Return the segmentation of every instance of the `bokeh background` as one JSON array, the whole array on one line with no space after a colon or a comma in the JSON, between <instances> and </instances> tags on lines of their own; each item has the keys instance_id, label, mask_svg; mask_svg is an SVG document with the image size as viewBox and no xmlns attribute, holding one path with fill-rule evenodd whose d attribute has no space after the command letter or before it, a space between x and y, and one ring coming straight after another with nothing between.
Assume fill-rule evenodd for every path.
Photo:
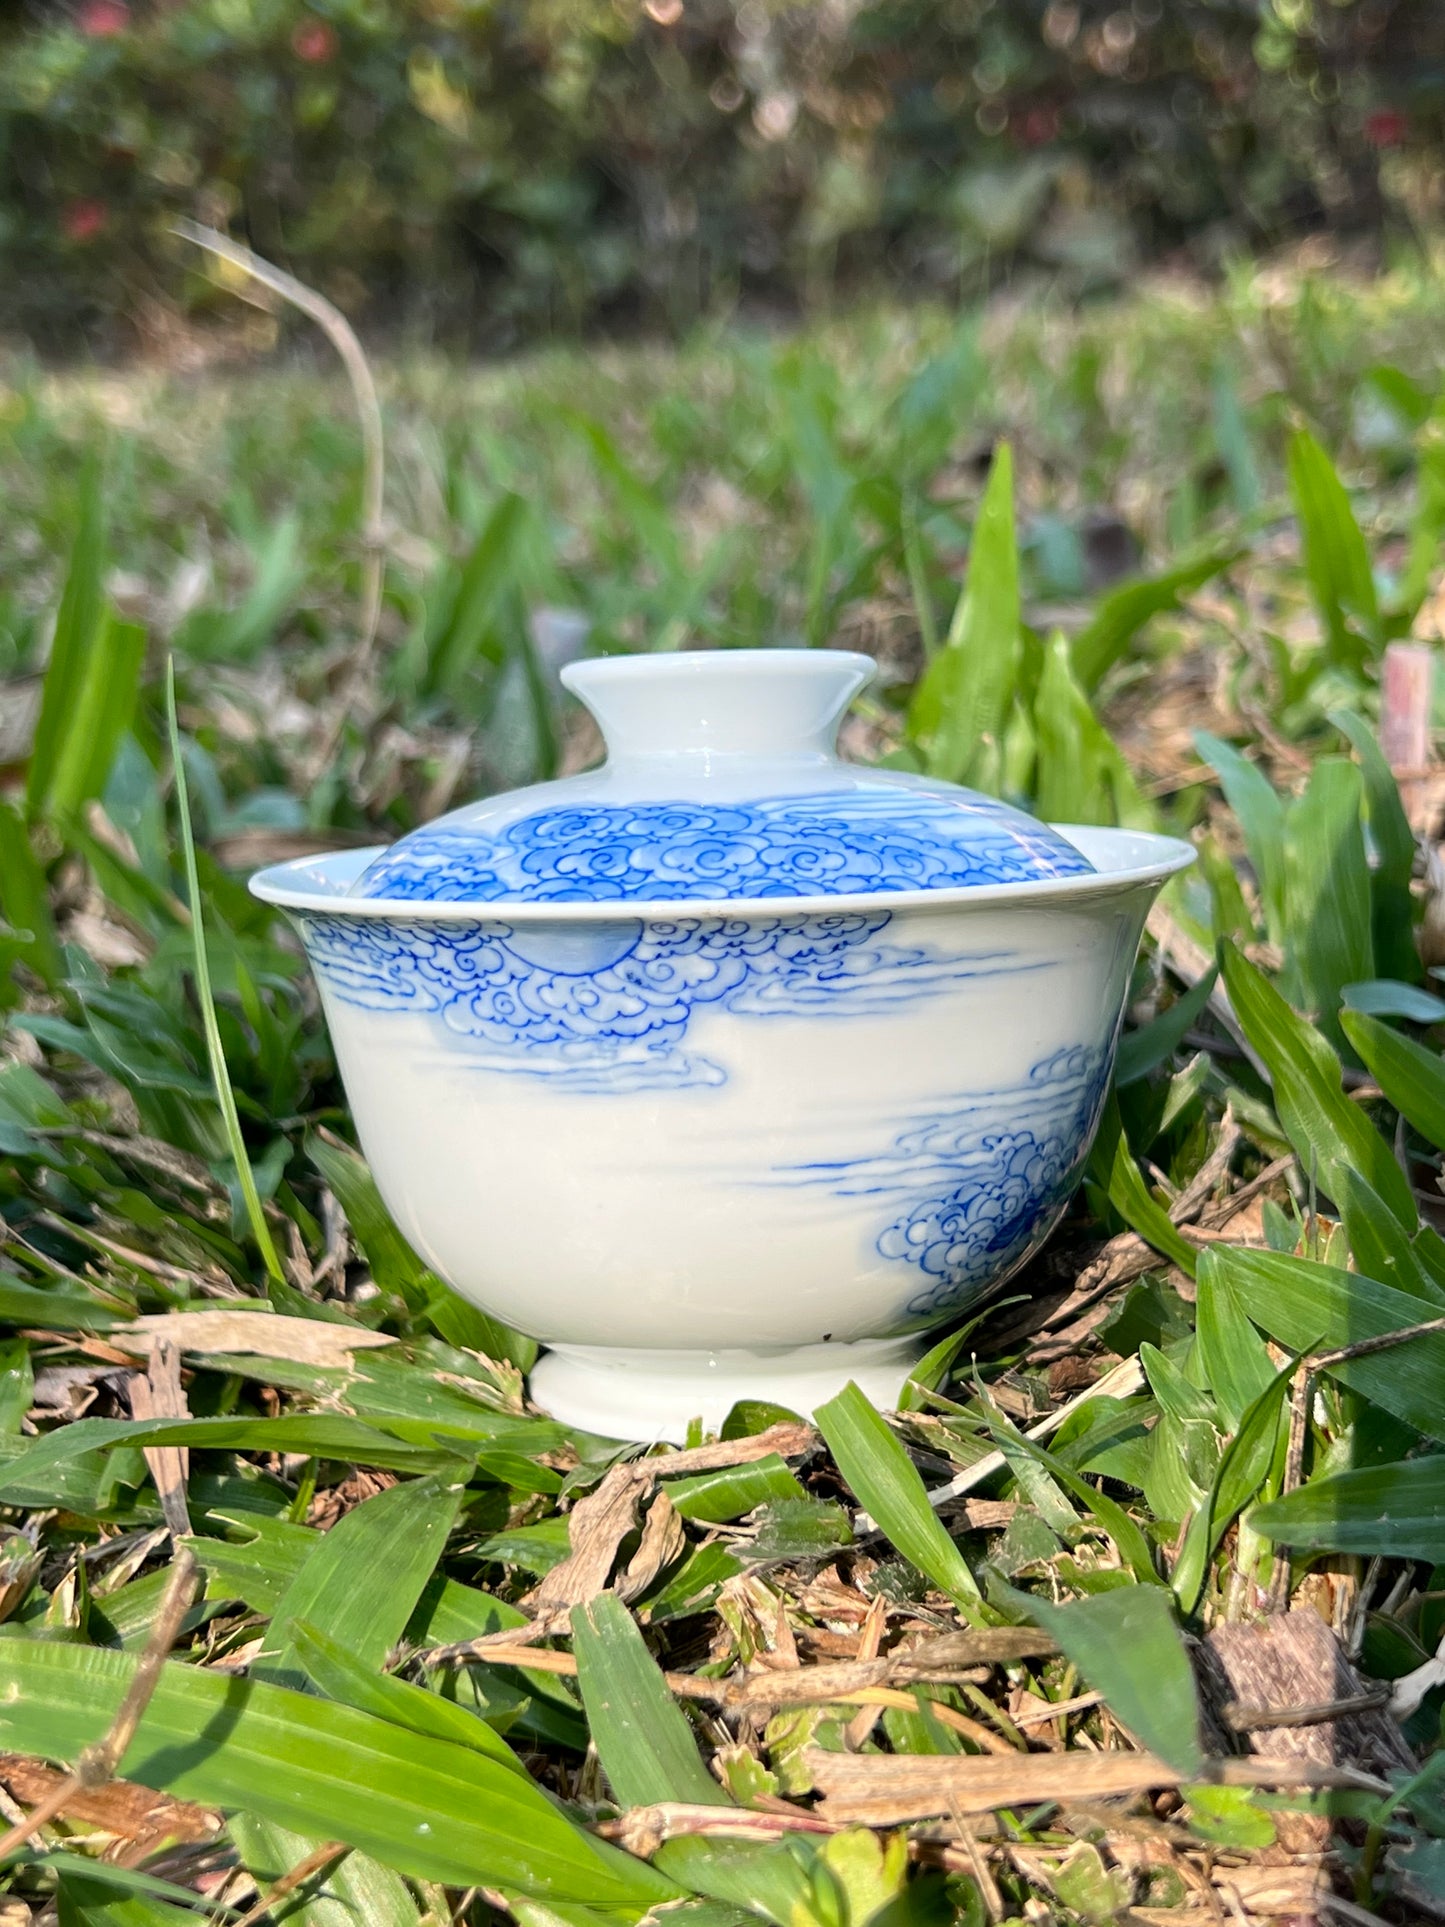
<instances>
[{"instance_id":1,"label":"bokeh background","mask_svg":"<svg viewBox=\"0 0 1445 1927\"><path fill-rule=\"evenodd\" d=\"M1081 294L1116 289L1152 262L1202 270L1321 231L1384 251L1438 219L1445 196L1445 12L1431 0L826 0L278 0L8 0L0 33L0 328L116 353L219 301L170 225L184 213L230 231L331 295L358 321L491 351L578 329L674 329L734 308L785 317L873 288L971 298L1024 271Z\"/></svg>"}]
</instances>

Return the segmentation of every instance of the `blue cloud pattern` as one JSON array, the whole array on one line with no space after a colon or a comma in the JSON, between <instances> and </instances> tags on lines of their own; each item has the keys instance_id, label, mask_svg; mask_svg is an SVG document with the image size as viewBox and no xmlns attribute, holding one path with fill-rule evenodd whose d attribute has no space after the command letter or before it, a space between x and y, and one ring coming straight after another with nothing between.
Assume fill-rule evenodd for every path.
<instances>
[{"instance_id":1,"label":"blue cloud pattern","mask_svg":"<svg viewBox=\"0 0 1445 1927\"><path fill-rule=\"evenodd\" d=\"M1034 1065L1020 1086L960 1096L952 1107L908 1124L882 1152L852 1160L788 1167L778 1174L784 1181L825 1186L838 1197L877 1196L884 1223L875 1240L878 1253L907 1267L918 1283L905 1308L908 1318L928 1322L963 1307L986 1287L1000 1281L1044 1241L1076 1184L1106 1094L1112 1051L1079 1046L1060 1051Z\"/></svg>"},{"instance_id":2,"label":"blue cloud pattern","mask_svg":"<svg viewBox=\"0 0 1445 1927\"><path fill-rule=\"evenodd\" d=\"M882 940L889 912L837 913L754 918L611 919L583 924L468 923L308 915L303 924L312 966L336 999L363 1009L431 1014L476 1067L560 1079L573 1089L600 1093L726 1083L726 1069L684 1048L695 1011L713 1007L749 1018L876 1015L965 979L1050 967L1023 964L1010 950L957 955Z\"/></svg>"},{"instance_id":3,"label":"blue cloud pattern","mask_svg":"<svg viewBox=\"0 0 1445 1927\"><path fill-rule=\"evenodd\" d=\"M362 897L434 902L690 901L859 894L1012 883L1091 872L1089 861L1047 826L988 798L961 791L955 799L880 783L870 788L725 805L682 802L582 803L534 812L496 830L445 821L412 834L374 860L353 888Z\"/></svg>"}]
</instances>

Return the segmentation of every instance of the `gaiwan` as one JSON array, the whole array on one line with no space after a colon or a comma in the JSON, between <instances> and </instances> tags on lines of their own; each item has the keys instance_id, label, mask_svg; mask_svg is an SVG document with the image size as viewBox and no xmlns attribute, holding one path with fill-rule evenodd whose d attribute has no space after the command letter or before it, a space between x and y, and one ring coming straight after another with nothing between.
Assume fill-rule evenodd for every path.
<instances>
[{"instance_id":1,"label":"gaiwan","mask_svg":"<svg viewBox=\"0 0 1445 1927\"><path fill-rule=\"evenodd\" d=\"M810 1412L852 1378L879 1404L893 1404L930 1331L994 1289L1038 1247L1065 1207L1098 1122L1141 926L1161 882L1192 858L1187 844L1124 830L1048 826L982 795L914 775L845 765L833 752L839 718L874 670L868 657L829 651L774 650L632 656L577 663L563 677L602 726L608 758L599 770L471 804L387 847L267 868L250 887L294 916L316 975L362 1144L389 1209L417 1250L458 1292L548 1347L532 1378L535 1399L562 1419L614 1437L679 1438L695 1416L715 1428L739 1397Z\"/></svg>"}]
</instances>

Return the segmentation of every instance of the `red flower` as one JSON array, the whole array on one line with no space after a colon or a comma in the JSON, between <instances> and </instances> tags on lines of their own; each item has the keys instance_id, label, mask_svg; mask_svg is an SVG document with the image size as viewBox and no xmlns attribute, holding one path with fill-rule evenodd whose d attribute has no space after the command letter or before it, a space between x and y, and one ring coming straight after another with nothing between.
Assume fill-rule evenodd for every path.
<instances>
[{"instance_id":1,"label":"red flower","mask_svg":"<svg viewBox=\"0 0 1445 1927\"><path fill-rule=\"evenodd\" d=\"M297 25L291 37L291 48L301 60L314 64L322 64L332 59L337 52L338 40L334 29L322 20L311 18Z\"/></svg>"},{"instance_id":2,"label":"red flower","mask_svg":"<svg viewBox=\"0 0 1445 1927\"><path fill-rule=\"evenodd\" d=\"M1392 108L1375 109L1365 120L1363 130L1367 142L1376 149L1396 148L1404 144L1409 132L1409 117L1400 110Z\"/></svg>"},{"instance_id":3,"label":"red flower","mask_svg":"<svg viewBox=\"0 0 1445 1927\"><path fill-rule=\"evenodd\" d=\"M81 33L89 38L108 38L115 37L125 32L130 23L130 10L126 0L85 0L78 10L77 24Z\"/></svg>"},{"instance_id":4,"label":"red flower","mask_svg":"<svg viewBox=\"0 0 1445 1927\"><path fill-rule=\"evenodd\" d=\"M61 226L68 239L82 245L93 241L105 230L109 222L109 210L105 203L95 199L79 199L68 203L62 211Z\"/></svg>"}]
</instances>

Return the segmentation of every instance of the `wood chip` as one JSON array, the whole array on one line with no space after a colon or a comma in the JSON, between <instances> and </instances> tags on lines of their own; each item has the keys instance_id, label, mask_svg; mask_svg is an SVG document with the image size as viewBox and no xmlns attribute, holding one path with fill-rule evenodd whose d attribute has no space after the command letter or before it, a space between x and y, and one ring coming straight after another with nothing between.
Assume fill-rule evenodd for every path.
<instances>
[{"instance_id":1,"label":"wood chip","mask_svg":"<svg viewBox=\"0 0 1445 1927\"><path fill-rule=\"evenodd\" d=\"M1184 1777L1160 1759L1143 1752L1081 1752L941 1757L836 1754L808 1747L802 1761L823 1797L821 1814L831 1820L883 1828L957 1813L974 1814L1009 1806L1133 1796L1182 1784ZM1209 1761L1205 1778L1222 1784L1287 1787L1362 1786L1381 1791L1388 1784L1375 1776L1297 1758Z\"/></svg>"},{"instance_id":2,"label":"wood chip","mask_svg":"<svg viewBox=\"0 0 1445 1927\"><path fill-rule=\"evenodd\" d=\"M190 1416L180 1373L180 1354L170 1338L158 1335L153 1344L146 1373L132 1376L128 1384L131 1415L138 1420L164 1418L183 1420ZM155 1483L166 1525L175 1539L186 1538L191 1532L186 1490L189 1473L189 1450L182 1446L150 1445L143 1448L144 1459Z\"/></svg>"},{"instance_id":3,"label":"wood chip","mask_svg":"<svg viewBox=\"0 0 1445 1927\"><path fill-rule=\"evenodd\" d=\"M209 1308L203 1310L147 1315L108 1333L111 1342L145 1356L158 1339L166 1339L183 1352L253 1355L321 1366L348 1367L356 1350L395 1344L394 1337L352 1324L292 1317L270 1312Z\"/></svg>"}]
</instances>

